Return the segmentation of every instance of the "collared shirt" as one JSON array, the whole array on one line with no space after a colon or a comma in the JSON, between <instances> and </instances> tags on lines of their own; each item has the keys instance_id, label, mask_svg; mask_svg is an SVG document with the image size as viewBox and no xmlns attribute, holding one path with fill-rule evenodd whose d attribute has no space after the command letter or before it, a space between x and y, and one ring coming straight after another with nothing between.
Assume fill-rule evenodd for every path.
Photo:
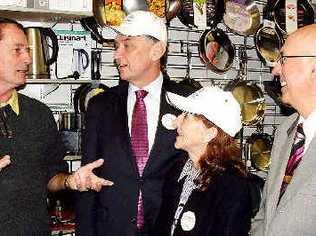
<instances>
[{"instance_id":1,"label":"collared shirt","mask_svg":"<svg viewBox=\"0 0 316 236\"><path fill-rule=\"evenodd\" d=\"M18 94L16 90L13 90L12 95L8 101L6 102L0 102L0 107L3 107L7 105L10 105L12 109L16 114L17 115L19 115L19 107L18 98Z\"/></svg>"},{"instance_id":2,"label":"collared shirt","mask_svg":"<svg viewBox=\"0 0 316 236\"><path fill-rule=\"evenodd\" d=\"M200 186L195 184L195 180L197 179L200 174L200 170L195 168L191 159L188 159L183 168L179 178L178 177L178 182L180 182L184 177L185 179L177 209L175 213L174 219L171 228L171 236L173 235L174 231L179 220L179 218L183 210L183 209L187 202L193 190L199 188Z\"/></svg>"},{"instance_id":3,"label":"collared shirt","mask_svg":"<svg viewBox=\"0 0 316 236\"><path fill-rule=\"evenodd\" d=\"M160 102L161 90L163 81L163 77L161 72L157 79L152 82L148 85L142 88L139 88L131 84L129 85L127 103L127 109L128 119L129 131L131 135L131 130L132 116L135 103L136 99L135 91L142 89L147 91L148 93L144 100L146 107L147 115L148 133L148 137L149 153L153 145L157 128L159 116L160 108Z\"/></svg>"},{"instance_id":4,"label":"collared shirt","mask_svg":"<svg viewBox=\"0 0 316 236\"><path fill-rule=\"evenodd\" d=\"M299 123L303 122L303 128L305 136L305 143L304 154L309 147L312 140L315 136L316 132L316 109L307 117L308 118L304 120L304 118L300 116L299 121Z\"/></svg>"}]
</instances>

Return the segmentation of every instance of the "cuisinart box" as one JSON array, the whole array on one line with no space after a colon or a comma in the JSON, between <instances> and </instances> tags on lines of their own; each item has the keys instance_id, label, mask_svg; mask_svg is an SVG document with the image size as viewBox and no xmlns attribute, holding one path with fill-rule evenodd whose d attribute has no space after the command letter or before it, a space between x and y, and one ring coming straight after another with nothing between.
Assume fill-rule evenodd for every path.
<instances>
[{"instance_id":1,"label":"cuisinart box","mask_svg":"<svg viewBox=\"0 0 316 236\"><path fill-rule=\"evenodd\" d=\"M86 31L60 30L53 30L56 34L58 39L59 51L57 61L57 78L64 78L74 74L79 75L79 79L91 79L91 44L92 42L90 33ZM52 66L52 71L51 75L55 77L55 66Z\"/></svg>"}]
</instances>

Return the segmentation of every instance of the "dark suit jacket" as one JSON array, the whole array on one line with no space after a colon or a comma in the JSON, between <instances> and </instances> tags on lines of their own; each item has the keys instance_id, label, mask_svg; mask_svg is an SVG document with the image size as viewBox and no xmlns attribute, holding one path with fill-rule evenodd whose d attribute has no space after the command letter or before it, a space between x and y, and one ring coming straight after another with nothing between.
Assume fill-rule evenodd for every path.
<instances>
[{"instance_id":1,"label":"dark suit jacket","mask_svg":"<svg viewBox=\"0 0 316 236\"><path fill-rule=\"evenodd\" d=\"M88 236L93 235L98 235L125 236L134 235L136 230L136 221L138 194L141 188L144 203L145 231L149 230L152 226L159 210L161 202L161 196L162 184L165 173L171 166L176 159L180 157L182 152L174 148L176 130L168 130L162 126L161 117L167 113L179 114L180 112L171 107L166 101L164 92L169 91L183 95L187 95L193 92L191 88L182 86L164 77L162 89L161 98L159 121L153 146L148 161L144 170L142 179L139 176L136 163L131 148L127 114L127 106L128 84L124 83L118 86L112 88L90 100L87 116L86 130L83 149L84 152L82 162L86 164L98 158L104 158L105 162L96 174L106 179L113 181L114 185L110 187L104 187L100 193L89 192L81 193L77 202L77 224L76 235Z\"/></svg>"},{"instance_id":2,"label":"dark suit jacket","mask_svg":"<svg viewBox=\"0 0 316 236\"><path fill-rule=\"evenodd\" d=\"M214 182L204 191L194 190L188 200L180 216L178 223L174 232L174 236L234 236L240 236L247 235L250 228L251 212L251 202L249 190L249 183L247 179L238 176L233 168L228 168L222 175L218 176ZM171 227L178 204L184 181L184 177L179 183L178 180L184 163L180 159L167 175L166 181L163 188L163 199L160 213L157 219L156 225L151 235L162 236L166 236L170 235ZM189 211L193 212L195 216L195 223L193 229L188 231L183 230L181 223L181 219L184 213Z\"/></svg>"}]
</instances>

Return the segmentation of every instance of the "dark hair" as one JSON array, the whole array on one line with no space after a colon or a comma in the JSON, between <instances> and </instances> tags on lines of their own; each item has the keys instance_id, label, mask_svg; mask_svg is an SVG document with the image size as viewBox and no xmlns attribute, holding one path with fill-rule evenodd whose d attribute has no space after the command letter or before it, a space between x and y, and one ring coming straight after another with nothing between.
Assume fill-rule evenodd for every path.
<instances>
[{"instance_id":1,"label":"dark hair","mask_svg":"<svg viewBox=\"0 0 316 236\"><path fill-rule=\"evenodd\" d=\"M0 18L0 39L1 41L3 37L3 33L2 30L5 25L10 24L14 24L17 28L21 29L25 34L25 30L23 26L23 25L12 19L1 17Z\"/></svg>"},{"instance_id":2,"label":"dark hair","mask_svg":"<svg viewBox=\"0 0 316 236\"><path fill-rule=\"evenodd\" d=\"M166 45L166 50L162 57L160 59L160 69L162 72L166 72L165 69L166 71L167 60L168 48ZM145 37L153 41L155 43L160 41L156 38L150 35L145 35Z\"/></svg>"},{"instance_id":3,"label":"dark hair","mask_svg":"<svg viewBox=\"0 0 316 236\"><path fill-rule=\"evenodd\" d=\"M197 180L197 184L201 185L201 189L202 191L206 189L214 179L228 168L232 169L240 176L245 177L247 176L245 164L241 160L241 153L240 148L236 140L221 129L208 120L202 115L194 115L201 120L207 128L216 127L218 132L217 131L217 136L208 143L206 151L199 161L199 164L201 169L201 173Z\"/></svg>"}]
</instances>

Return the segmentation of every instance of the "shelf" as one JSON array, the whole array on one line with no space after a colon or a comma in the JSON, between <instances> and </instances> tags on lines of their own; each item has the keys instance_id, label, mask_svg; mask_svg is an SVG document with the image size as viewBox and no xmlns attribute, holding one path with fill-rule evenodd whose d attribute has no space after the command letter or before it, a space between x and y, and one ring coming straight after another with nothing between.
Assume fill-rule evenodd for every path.
<instances>
[{"instance_id":1,"label":"shelf","mask_svg":"<svg viewBox=\"0 0 316 236\"><path fill-rule=\"evenodd\" d=\"M81 159L81 155L66 155L64 158L65 161L80 161Z\"/></svg>"},{"instance_id":2,"label":"shelf","mask_svg":"<svg viewBox=\"0 0 316 236\"><path fill-rule=\"evenodd\" d=\"M67 11L51 10L41 9L29 8L13 6L0 6L0 13L2 17L12 18L17 20L34 21L44 21L61 22L73 20L78 20L81 18L86 17L93 16L93 13L88 11Z\"/></svg>"},{"instance_id":3,"label":"shelf","mask_svg":"<svg viewBox=\"0 0 316 236\"><path fill-rule=\"evenodd\" d=\"M71 79L37 79L27 79L26 83L29 84L81 84L88 83L99 82L98 80L84 79L77 80Z\"/></svg>"}]
</instances>

